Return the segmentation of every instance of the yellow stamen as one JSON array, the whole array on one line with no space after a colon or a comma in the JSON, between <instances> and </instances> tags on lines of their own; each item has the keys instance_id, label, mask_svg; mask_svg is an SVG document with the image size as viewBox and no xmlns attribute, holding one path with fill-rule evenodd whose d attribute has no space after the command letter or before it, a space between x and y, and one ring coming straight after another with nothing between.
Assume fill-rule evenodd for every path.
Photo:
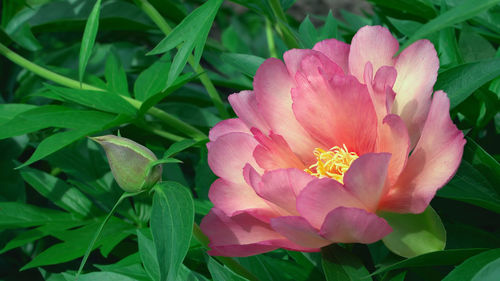
<instances>
[{"instance_id":1,"label":"yellow stamen","mask_svg":"<svg viewBox=\"0 0 500 281\"><path fill-rule=\"evenodd\" d=\"M328 177L334 179L343 184L343 178L344 174L349 168L352 162L360 157L354 152L349 152L344 143L343 148L337 146L333 147L327 151L320 148L315 148L313 152L316 158L317 162L304 170L308 173L319 178Z\"/></svg>"}]
</instances>

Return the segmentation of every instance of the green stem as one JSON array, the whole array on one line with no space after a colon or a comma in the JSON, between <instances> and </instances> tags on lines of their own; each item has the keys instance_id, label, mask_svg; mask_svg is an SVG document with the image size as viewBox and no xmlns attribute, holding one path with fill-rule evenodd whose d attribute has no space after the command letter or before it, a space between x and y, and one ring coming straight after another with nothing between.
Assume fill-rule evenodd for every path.
<instances>
[{"instance_id":1,"label":"green stem","mask_svg":"<svg viewBox=\"0 0 500 281\"><path fill-rule=\"evenodd\" d=\"M286 15L282 8L279 0L269 0L270 5L277 22L277 30L280 35L287 46L290 49L299 47L298 41L293 33L289 28L287 20Z\"/></svg>"},{"instance_id":2,"label":"green stem","mask_svg":"<svg viewBox=\"0 0 500 281\"><path fill-rule=\"evenodd\" d=\"M104 89L74 80L51 71L36 64L35 64L19 55L0 43L0 53L13 62L22 67L46 79L67 87L69 88L78 89L98 91L105 91ZM197 140L206 139L206 135L201 131L170 114L155 107L148 109L148 113L176 129ZM120 96L126 100L137 109L141 108L143 102L124 96Z\"/></svg>"},{"instance_id":3,"label":"green stem","mask_svg":"<svg viewBox=\"0 0 500 281\"><path fill-rule=\"evenodd\" d=\"M188 62L198 76L202 84L205 88L208 94L219 113L222 118L226 119L230 117L222 100L214 85L208 76L206 72L200 64L195 63L194 58L191 53L188 58ZM172 30L172 29L155 7L146 0L135 0L136 4L145 12L164 34L168 36Z\"/></svg>"},{"instance_id":4,"label":"green stem","mask_svg":"<svg viewBox=\"0 0 500 281\"><path fill-rule=\"evenodd\" d=\"M246 278L251 281L258 281L259 279L240 264L233 259L229 257L216 256L215 258L224 264L234 272L241 276ZM204 235L199 226L194 222L193 229L193 235L198 242L200 242L205 249L208 249L208 245L209 241L208 237Z\"/></svg>"},{"instance_id":5,"label":"green stem","mask_svg":"<svg viewBox=\"0 0 500 281\"><path fill-rule=\"evenodd\" d=\"M271 22L270 20L266 18L266 23L265 27L266 33L266 37L268 45L269 52L271 57L278 58L278 57L275 44Z\"/></svg>"}]
</instances>

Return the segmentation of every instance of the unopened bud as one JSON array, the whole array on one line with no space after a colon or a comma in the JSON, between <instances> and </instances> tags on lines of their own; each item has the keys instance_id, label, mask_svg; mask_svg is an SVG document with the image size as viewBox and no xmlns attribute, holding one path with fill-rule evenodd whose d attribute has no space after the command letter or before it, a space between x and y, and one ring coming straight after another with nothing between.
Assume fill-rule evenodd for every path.
<instances>
[{"instance_id":1,"label":"unopened bud","mask_svg":"<svg viewBox=\"0 0 500 281\"><path fill-rule=\"evenodd\" d=\"M161 179L162 169L160 164L150 168L150 164L158 158L147 148L129 139L112 135L107 135L98 137L92 138L102 146L106 153L111 170L116 181L123 190L129 192L136 192L151 188Z\"/></svg>"}]
</instances>

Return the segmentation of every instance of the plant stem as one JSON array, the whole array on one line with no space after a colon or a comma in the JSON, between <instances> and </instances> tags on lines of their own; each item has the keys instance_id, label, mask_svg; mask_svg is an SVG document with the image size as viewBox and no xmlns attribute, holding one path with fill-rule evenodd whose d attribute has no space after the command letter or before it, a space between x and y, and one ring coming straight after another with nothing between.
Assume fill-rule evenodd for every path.
<instances>
[{"instance_id":1,"label":"plant stem","mask_svg":"<svg viewBox=\"0 0 500 281\"><path fill-rule=\"evenodd\" d=\"M233 259L229 257L216 256L215 258L224 264L234 272L246 278L251 281L258 281L259 279L240 264ZM209 241L208 237L205 236L198 225L194 222L193 229L193 235L197 241L202 244L203 248L208 249L208 245Z\"/></svg>"},{"instance_id":2,"label":"plant stem","mask_svg":"<svg viewBox=\"0 0 500 281\"><path fill-rule=\"evenodd\" d=\"M265 28L266 32L266 37L268 45L269 52L271 57L278 58L274 39L273 34L271 22L270 20L266 18L266 24Z\"/></svg>"},{"instance_id":3,"label":"plant stem","mask_svg":"<svg viewBox=\"0 0 500 281\"><path fill-rule=\"evenodd\" d=\"M78 89L98 91L105 91L105 89L100 88L84 83L80 83L80 82L53 72L26 59L11 50L4 45L0 43L0 54L4 55L5 57L18 65L44 78L69 88ZM148 113L174 128L197 140L206 139L206 135L196 128L186 123L172 115L155 107L148 109ZM120 96L126 100L137 109L141 108L143 102L124 96Z\"/></svg>"},{"instance_id":4,"label":"plant stem","mask_svg":"<svg viewBox=\"0 0 500 281\"><path fill-rule=\"evenodd\" d=\"M281 4L279 0L269 0L270 5L277 22L277 30L280 35L287 46L287 47L291 49L300 47L295 36L288 26L286 15L282 9Z\"/></svg>"},{"instance_id":5,"label":"plant stem","mask_svg":"<svg viewBox=\"0 0 500 281\"><path fill-rule=\"evenodd\" d=\"M210 98L217 109L220 115L224 119L229 118L229 115L220 96L212 82L208 76L206 72L200 64L195 62L192 54L190 54L188 58L188 62L195 72L199 77L200 81L205 88ZM155 7L146 0L135 0L136 4L145 12L164 34L168 36L172 30L172 29Z\"/></svg>"}]
</instances>

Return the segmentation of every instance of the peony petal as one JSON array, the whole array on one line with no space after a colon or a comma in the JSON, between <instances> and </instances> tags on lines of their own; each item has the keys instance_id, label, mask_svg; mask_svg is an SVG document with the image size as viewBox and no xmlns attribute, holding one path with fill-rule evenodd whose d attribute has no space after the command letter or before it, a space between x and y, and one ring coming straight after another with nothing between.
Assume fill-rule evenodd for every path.
<instances>
[{"instance_id":1,"label":"peony petal","mask_svg":"<svg viewBox=\"0 0 500 281\"><path fill-rule=\"evenodd\" d=\"M378 119L378 123L381 123L384 117L390 112L388 108L392 108L392 104L394 100L394 93L392 90L397 75L396 70L392 67L388 66L384 66L379 69L373 79L373 68L370 62L367 62L365 66L364 77L364 82L366 85L375 109Z\"/></svg>"},{"instance_id":2,"label":"peony petal","mask_svg":"<svg viewBox=\"0 0 500 281\"><path fill-rule=\"evenodd\" d=\"M268 218L277 215L275 211L260 197L255 192L252 187L244 183L235 183L229 182L223 179L218 179L211 185L208 196L210 200L214 205L217 208L224 212L227 216L231 216L244 210L253 209L261 210L258 217Z\"/></svg>"},{"instance_id":3,"label":"peony petal","mask_svg":"<svg viewBox=\"0 0 500 281\"><path fill-rule=\"evenodd\" d=\"M254 134L255 139L260 143L255 149L253 153L253 156L260 167L265 170L272 170L284 168L297 168L303 170L305 167L304 163L293 153L288 144L282 136L272 133L272 131L268 137L261 133L259 129L254 128L250 131Z\"/></svg>"},{"instance_id":4,"label":"peony petal","mask_svg":"<svg viewBox=\"0 0 500 281\"><path fill-rule=\"evenodd\" d=\"M350 46L343 42L339 41L335 39L327 39L317 43L312 49L322 53L328 57L332 61L340 67L341 67L345 74L349 73L348 70L348 59Z\"/></svg>"},{"instance_id":5,"label":"peony petal","mask_svg":"<svg viewBox=\"0 0 500 281\"><path fill-rule=\"evenodd\" d=\"M341 146L345 144L349 151L355 152L359 155L373 151L375 143L377 131L377 117L369 94L365 85L360 84L353 76L343 76L335 75L328 83L324 82L320 84L310 84L307 78L299 73L297 78L302 80L297 88L293 89L292 96L294 101L293 108L298 120L308 132L323 143L323 148L329 149L334 146Z\"/></svg>"},{"instance_id":6,"label":"peony petal","mask_svg":"<svg viewBox=\"0 0 500 281\"><path fill-rule=\"evenodd\" d=\"M249 129L253 128L257 128L267 134L270 130L269 126L262 116L259 111L260 111L256 98L255 93L251 91L241 91L243 92L236 93L229 96L228 100L238 117L246 124Z\"/></svg>"},{"instance_id":7,"label":"peony petal","mask_svg":"<svg viewBox=\"0 0 500 281\"><path fill-rule=\"evenodd\" d=\"M349 72L357 78L360 82L364 81L363 76L366 63L370 62L373 68L373 72L376 73L379 68L383 66L394 66L394 61L393 57L399 49L399 43L392 35L388 29L380 26L366 26L358 30L351 42L351 46L349 56Z\"/></svg>"},{"instance_id":8,"label":"peony petal","mask_svg":"<svg viewBox=\"0 0 500 281\"><path fill-rule=\"evenodd\" d=\"M235 132L237 133L231 133L218 137L214 142L210 142L207 144L208 152L208 163L212 171L218 176L234 183L244 183L243 172L243 167L248 163L255 167L259 167L252 156L254 150L258 143L251 135L244 133Z\"/></svg>"},{"instance_id":9,"label":"peony petal","mask_svg":"<svg viewBox=\"0 0 500 281\"><path fill-rule=\"evenodd\" d=\"M360 157L353 162L348 170L345 174L343 178L345 189L361 201L367 209L368 211L375 212L379 202L380 198L383 194L387 175L388 167L391 156L389 153L368 153Z\"/></svg>"},{"instance_id":10,"label":"peony petal","mask_svg":"<svg viewBox=\"0 0 500 281\"><path fill-rule=\"evenodd\" d=\"M456 128L449 116L449 100L444 92L438 91L434 95L427 119L423 128L421 137L417 145L409 158L406 166L395 185L390 191L381 203L380 209L384 210L404 213L408 212L417 213L424 211L435 194L437 190L449 181L456 171L460 163L465 143L462 132Z\"/></svg>"},{"instance_id":11,"label":"peony petal","mask_svg":"<svg viewBox=\"0 0 500 281\"><path fill-rule=\"evenodd\" d=\"M210 141L214 141L219 137L226 134L236 132L240 132L250 134L250 131L246 125L240 119L236 118L232 119L229 119L223 120L215 125L210 131L209 133L209 137Z\"/></svg>"},{"instance_id":12,"label":"peony petal","mask_svg":"<svg viewBox=\"0 0 500 281\"><path fill-rule=\"evenodd\" d=\"M296 208L296 197L300 192L308 183L317 178L310 175L301 170L290 168L292 169L280 169L264 173L260 184L254 187L257 194L263 198L273 203L287 211L289 215L298 215Z\"/></svg>"},{"instance_id":13,"label":"peony petal","mask_svg":"<svg viewBox=\"0 0 500 281\"><path fill-rule=\"evenodd\" d=\"M396 181L406 164L410 150L410 139L405 124L399 116L393 114L389 114L384 119L380 127L378 137L376 152L387 152L392 154L389 164L388 175L388 186L392 186Z\"/></svg>"},{"instance_id":14,"label":"peony petal","mask_svg":"<svg viewBox=\"0 0 500 281\"><path fill-rule=\"evenodd\" d=\"M259 106L261 110L260 113L270 126L274 133L281 135L287 141L293 152L297 154L302 160L311 158L313 149L318 146L316 141L306 132L296 120L292 108L291 90L295 85L284 64L279 59L270 58L263 63L258 69L254 79L254 89Z\"/></svg>"},{"instance_id":15,"label":"peony petal","mask_svg":"<svg viewBox=\"0 0 500 281\"><path fill-rule=\"evenodd\" d=\"M271 227L276 231L287 238L291 241L297 244L305 247L314 248L320 248L324 246L328 245L332 243L331 241L325 239L319 235L318 230L314 229L303 217L297 216L287 216L285 217L279 217L271 219Z\"/></svg>"},{"instance_id":16,"label":"peony petal","mask_svg":"<svg viewBox=\"0 0 500 281\"><path fill-rule=\"evenodd\" d=\"M379 217L375 214L366 211L362 209L352 208L340 207L329 212L325 219L325 221L321 228L320 234L331 241L337 243L359 243L368 244L373 243L381 239L392 231L392 229L384 219Z\"/></svg>"},{"instance_id":17,"label":"peony petal","mask_svg":"<svg viewBox=\"0 0 500 281\"><path fill-rule=\"evenodd\" d=\"M324 178L322 179L316 179L310 182L301 192L297 198L297 210L313 227L320 228L327 214L332 210L340 206L360 208L365 208L362 202L361 202L344 188L340 183L335 180L328 178Z\"/></svg>"},{"instance_id":18,"label":"peony petal","mask_svg":"<svg viewBox=\"0 0 500 281\"><path fill-rule=\"evenodd\" d=\"M396 94L392 112L400 116L407 125L412 145L411 148L415 146L420 136L430 105L433 86L436 81L439 64L439 60L435 49L431 42L427 40L420 40L407 47L398 57L395 66L397 73L397 79L393 88Z\"/></svg>"},{"instance_id":19,"label":"peony petal","mask_svg":"<svg viewBox=\"0 0 500 281\"><path fill-rule=\"evenodd\" d=\"M290 77L294 78L297 72L301 70L304 71L303 67L308 67L313 69L313 71L317 72L318 68L322 68L323 72L327 74L327 76L331 76L335 74L344 74L343 70L326 56L322 53L318 51L307 49L293 49L284 53L283 57L286 66L290 75ZM304 61L310 61L312 57L314 62L304 65Z\"/></svg>"}]
</instances>

